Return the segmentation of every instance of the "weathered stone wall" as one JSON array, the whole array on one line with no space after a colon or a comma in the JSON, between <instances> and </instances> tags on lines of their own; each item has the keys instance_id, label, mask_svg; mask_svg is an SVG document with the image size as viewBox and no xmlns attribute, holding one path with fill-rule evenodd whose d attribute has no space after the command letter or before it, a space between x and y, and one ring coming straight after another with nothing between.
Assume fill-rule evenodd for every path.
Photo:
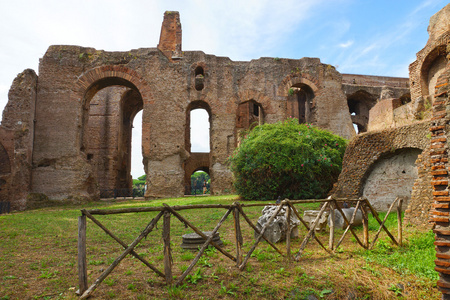
<instances>
[{"instance_id":1,"label":"weathered stone wall","mask_svg":"<svg viewBox=\"0 0 450 300\"><path fill-rule=\"evenodd\" d=\"M35 109L37 82L37 76L33 70L28 69L17 75L8 94L9 100L3 112L2 122L0 128L0 144L3 145L2 158L8 161L10 169L10 174L4 172L0 173L0 200L11 202L11 208L17 210L21 210L26 208L26 198L31 188L31 178L33 147ZM7 152L8 157L4 157Z\"/></svg>"},{"instance_id":2,"label":"weathered stone wall","mask_svg":"<svg viewBox=\"0 0 450 300\"><path fill-rule=\"evenodd\" d=\"M88 159L87 146L83 144L89 131L87 127L92 118L86 117L94 103L91 98L102 88L113 85L120 85L135 91L143 98L143 152L148 178L148 197L181 196L185 190L185 172L182 165L191 154L185 147L186 115L192 102L203 102L210 109L211 133L211 148L209 168L214 194L220 194L231 191L232 178L225 161L235 148L236 112L240 103L252 100L262 107L265 122L275 122L286 118L286 101L290 87L298 83L306 84L316 91L311 103L316 124L348 138L354 135L345 96L341 89L341 76L334 68L320 63L318 59L306 59L296 60L263 58L249 62L234 62L227 58L221 58L199 52L184 52L184 56L176 62L171 62L157 49L141 49L123 53L112 53L74 46L51 46L41 61L38 99L40 104L37 111L37 131L34 161L36 166L33 175L33 191L49 194L56 198L74 194L81 196L92 196L94 187L98 182ZM200 65L203 69L203 89L195 89L195 69ZM64 184L60 181L68 178L70 183Z\"/></svg>"},{"instance_id":3,"label":"weathered stone wall","mask_svg":"<svg viewBox=\"0 0 450 300\"><path fill-rule=\"evenodd\" d=\"M417 53L417 59L409 66L411 97L417 114L424 110L430 108L429 103L433 103L434 85L436 79L442 72L445 65L445 48L450 39L450 3L430 18L430 23L428 28L429 38L424 48Z\"/></svg>"},{"instance_id":4,"label":"weathered stone wall","mask_svg":"<svg viewBox=\"0 0 450 300\"><path fill-rule=\"evenodd\" d=\"M418 175L412 187L411 198L405 210L405 222L412 224L429 227L428 217L431 209L431 204L433 201L433 191L431 183L432 182L430 156L431 147L427 147L418 157L416 161L417 171Z\"/></svg>"},{"instance_id":5,"label":"weathered stone wall","mask_svg":"<svg viewBox=\"0 0 450 300\"><path fill-rule=\"evenodd\" d=\"M347 85L353 86L352 85L367 87L383 87L398 88L402 89L405 88L409 89L409 82L408 78L380 76L360 75L352 74L342 74L343 78L342 84Z\"/></svg>"},{"instance_id":6,"label":"weathered stone wall","mask_svg":"<svg viewBox=\"0 0 450 300\"><path fill-rule=\"evenodd\" d=\"M362 196L368 199L374 208L380 211L386 211L397 196L404 197L407 201L402 203L407 207L414 183L418 176L418 171L415 163L419 155L422 151L418 149L409 148L402 151L395 151L392 156L378 159L374 164L364 183Z\"/></svg>"},{"instance_id":7,"label":"weathered stone wall","mask_svg":"<svg viewBox=\"0 0 450 300\"><path fill-rule=\"evenodd\" d=\"M358 135L350 143L345 153L342 171L339 177L338 182L331 193L338 197L362 197L368 179L376 166L383 160L396 159L406 151L412 151L417 150L416 154L426 149L429 143L429 120L424 122L393 129L388 129L376 132L370 132ZM402 184L400 180L392 180L379 185L380 194L388 194L385 199L389 198L388 202L392 202L396 196L404 196L404 191L397 195L393 187ZM382 209L386 208L385 202L378 207ZM417 159L416 166L420 168L420 163ZM423 188L428 184L422 181ZM404 170L406 175L406 169L399 170L400 174ZM402 167L398 163L397 167ZM411 170L411 166L407 167ZM368 198L371 202L373 200Z\"/></svg>"}]
</instances>

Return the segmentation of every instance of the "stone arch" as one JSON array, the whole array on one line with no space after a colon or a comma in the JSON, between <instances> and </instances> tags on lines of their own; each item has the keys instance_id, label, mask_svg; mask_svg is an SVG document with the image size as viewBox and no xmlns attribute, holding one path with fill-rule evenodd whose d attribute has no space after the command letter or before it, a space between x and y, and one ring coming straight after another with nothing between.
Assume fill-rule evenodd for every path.
<instances>
[{"instance_id":1,"label":"stone arch","mask_svg":"<svg viewBox=\"0 0 450 300\"><path fill-rule=\"evenodd\" d=\"M285 77L278 89L278 95L287 99L286 106L286 113L285 118L289 117L293 117L298 119L300 123L312 123L316 120L313 119L312 107L314 106L314 100L318 90L318 79L307 73L294 73Z\"/></svg>"},{"instance_id":2,"label":"stone arch","mask_svg":"<svg viewBox=\"0 0 450 300\"><path fill-rule=\"evenodd\" d=\"M437 45L428 52L422 62L420 69L420 82L422 94L423 98L429 96L433 97L434 93L434 89L436 85L437 79L445 70L447 62L445 45Z\"/></svg>"},{"instance_id":3,"label":"stone arch","mask_svg":"<svg viewBox=\"0 0 450 300\"><path fill-rule=\"evenodd\" d=\"M355 198L363 196L364 184L374 165L380 158L387 157L400 152L404 149L419 149L424 152L429 143L429 122L423 122L387 130L364 133L355 137L349 144L344 155L341 174L339 176L338 182L333 190L333 194L338 197L353 197Z\"/></svg>"},{"instance_id":4,"label":"stone arch","mask_svg":"<svg viewBox=\"0 0 450 300\"><path fill-rule=\"evenodd\" d=\"M132 121L137 113L144 108L144 115L150 113L153 102L149 87L140 75L133 70L122 66L103 66L86 71L78 79L71 95L71 99L81 104L81 108L79 120L79 127L78 142L80 154L85 157L87 163L91 165L94 177L100 185L99 188L104 191L122 189L131 190L132 181L131 174L131 135ZM90 117L90 105L94 98L103 93L110 93L104 96L104 101L102 105L106 106L111 97L112 101L115 108L109 114L105 109ZM149 134L144 134L144 130L148 130L150 126L148 116L143 118L143 128L142 141L144 161L147 153L145 149L149 149ZM97 133L99 129L105 132L107 136L112 136L109 141L105 140L105 135ZM89 144L95 144L92 148ZM99 169L104 171L98 173Z\"/></svg>"},{"instance_id":5,"label":"stone arch","mask_svg":"<svg viewBox=\"0 0 450 300\"><path fill-rule=\"evenodd\" d=\"M365 132L367 131L369 120L369 112L372 107L376 104L377 100L375 96L368 92L364 90L359 90L351 94L347 95L347 103L349 108L349 112L351 116L352 122L354 124L358 127L358 133Z\"/></svg>"},{"instance_id":6,"label":"stone arch","mask_svg":"<svg viewBox=\"0 0 450 300\"><path fill-rule=\"evenodd\" d=\"M191 175L195 172L200 170L205 172L211 177L210 168L210 157L209 153L192 153L188 160L185 162L184 167L185 174L184 178L185 184L185 195L191 195ZM213 180L211 179L211 185L210 189L212 192L213 184Z\"/></svg>"},{"instance_id":7,"label":"stone arch","mask_svg":"<svg viewBox=\"0 0 450 300\"><path fill-rule=\"evenodd\" d=\"M246 102L250 100L253 100L258 103L261 104L264 110L267 114L271 114L275 112L273 112L272 103L271 104L272 99L268 97L264 94L254 90L248 89L238 93L238 96L236 100L235 98L235 103L238 105L242 103Z\"/></svg>"},{"instance_id":8,"label":"stone arch","mask_svg":"<svg viewBox=\"0 0 450 300\"><path fill-rule=\"evenodd\" d=\"M235 135L234 145L228 145L229 150L235 147L239 144L240 131L250 129L259 124L272 121L271 116L275 114L274 108L272 105L271 99L265 95L257 91L251 90L246 90L239 93L237 98L233 103L237 105L232 108L234 111L235 116L234 137Z\"/></svg>"},{"instance_id":9,"label":"stone arch","mask_svg":"<svg viewBox=\"0 0 450 300\"><path fill-rule=\"evenodd\" d=\"M298 75L300 74L291 74L285 77L280 85L278 89L278 95L284 97L290 96L289 95L289 89L294 86L303 84L308 86L315 94L319 91L318 85L319 86L318 80L309 74L305 73L305 74Z\"/></svg>"},{"instance_id":10,"label":"stone arch","mask_svg":"<svg viewBox=\"0 0 450 300\"><path fill-rule=\"evenodd\" d=\"M150 88L146 81L136 71L121 65L108 65L91 69L80 75L74 85L73 91L70 96L71 101L80 103L82 108L79 127L82 128L83 124L83 111L87 109L86 104L87 106L86 100L92 98L92 94L94 94L99 90L107 86L116 85L121 85L138 91L143 100L144 112L149 113L151 107L154 103ZM149 139L145 140L143 135L143 153L149 153L150 149ZM82 140L80 135L79 139L80 149L82 146ZM143 121L148 118L143 117ZM151 124L145 124L149 127Z\"/></svg>"}]
</instances>

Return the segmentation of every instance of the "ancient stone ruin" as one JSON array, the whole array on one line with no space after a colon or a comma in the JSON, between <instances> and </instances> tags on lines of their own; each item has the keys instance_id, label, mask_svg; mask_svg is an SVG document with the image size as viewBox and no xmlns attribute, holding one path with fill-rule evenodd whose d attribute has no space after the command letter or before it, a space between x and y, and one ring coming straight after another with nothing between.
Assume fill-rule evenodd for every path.
<instances>
[{"instance_id":1,"label":"ancient stone ruin","mask_svg":"<svg viewBox=\"0 0 450 300\"><path fill-rule=\"evenodd\" d=\"M437 286L450 295L450 202L448 172L450 63L450 4L430 18L429 40L409 68L410 76L405 78L341 74L332 66L321 62L318 58L282 59L265 57L246 62L238 62L197 51L183 51L181 23L178 12L165 12L159 43L155 48L134 49L126 52L111 52L77 46L51 45L40 61L39 76L32 70L25 70L16 77L9 92L9 101L4 111L0 128L0 201L9 201L12 208L17 210L46 205L47 201L82 201L99 199L101 190L131 188L131 137L134 116L142 110L142 145L143 163L147 177L146 198L182 196L190 191L190 175L197 170L205 170L211 176L211 194L218 195L232 192L232 175L227 165L227 158L239 143L240 132L261 123L271 123L293 117L304 123L311 123L351 140L345 155L342 173L332 191L335 197L366 197L378 210L383 210L399 196L409 199L405 215L409 223L433 225L436 235L437 258L436 269L442 274ZM191 152L190 112L197 108L205 109L209 115L210 129L210 153Z\"/></svg>"},{"instance_id":2,"label":"ancient stone ruin","mask_svg":"<svg viewBox=\"0 0 450 300\"><path fill-rule=\"evenodd\" d=\"M165 12L161 31L160 42L156 48L144 48L121 52L110 52L77 46L51 45L40 62L38 77L33 70L26 70L17 76L12 85L0 128L0 200L10 201L13 209L24 209L45 204L46 199L77 201L98 199L102 190L131 188L130 162L131 135L134 116L142 109L142 146L143 162L147 177L147 198L181 196L190 191L190 175L197 170L205 170L211 176L211 194L218 195L232 192L232 176L226 161L237 145L240 132L259 123L279 121L291 116L324 128L349 139L355 136L354 123L362 133L370 128L370 110L386 95L409 102L409 79L399 78L341 74L332 66L323 63L317 58L288 59L262 58L246 62L238 62L197 51L182 51L180 15L176 12ZM209 113L210 129L210 153L195 153L190 150L190 110L203 108Z\"/></svg>"}]
</instances>

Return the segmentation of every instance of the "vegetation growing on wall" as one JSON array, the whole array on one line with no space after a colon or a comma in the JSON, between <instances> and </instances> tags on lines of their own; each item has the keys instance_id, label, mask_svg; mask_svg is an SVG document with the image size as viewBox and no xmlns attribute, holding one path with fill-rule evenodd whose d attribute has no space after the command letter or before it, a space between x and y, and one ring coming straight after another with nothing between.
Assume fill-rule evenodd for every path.
<instances>
[{"instance_id":1,"label":"vegetation growing on wall","mask_svg":"<svg viewBox=\"0 0 450 300\"><path fill-rule=\"evenodd\" d=\"M326 196L341 171L343 155L347 144L346 140L309 124L299 124L297 119L290 118L284 121L273 124L266 124L255 127L252 131L246 133L242 136L240 145L229 159L235 179L234 185L236 190L242 198L264 200L275 199L280 196L284 198L297 199L322 198Z\"/></svg>"}]
</instances>

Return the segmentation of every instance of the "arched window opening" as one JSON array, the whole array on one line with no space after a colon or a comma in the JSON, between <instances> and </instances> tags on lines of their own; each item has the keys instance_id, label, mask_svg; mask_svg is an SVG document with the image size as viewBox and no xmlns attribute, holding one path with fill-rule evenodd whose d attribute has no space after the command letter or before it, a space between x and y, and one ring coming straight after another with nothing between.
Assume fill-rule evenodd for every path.
<instances>
[{"instance_id":1,"label":"arched window opening","mask_svg":"<svg viewBox=\"0 0 450 300\"><path fill-rule=\"evenodd\" d=\"M211 182L210 177L208 173L202 170L198 170L193 173L192 174L190 178L191 180L191 185L190 194L193 195L203 195L210 194L210 188Z\"/></svg>"},{"instance_id":2,"label":"arched window opening","mask_svg":"<svg viewBox=\"0 0 450 300\"><path fill-rule=\"evenodd\" d=\"M256 126L264 123L264 112L262 106L254 100L250 100L242 103L238 106L236 120L236 127L240 130L246 130L254 128Z\"/></svg>"},{"instance_id":3,"label":"arched window opening","mask_svg":"<svg viewBox=\"0 0 450 300\"><path fill-rule=\"evenodd\" d=\"M199 67L196 67L195 71L195 75L196 77L200 75L203 76L204 76L204 70L201 66L197 66Z\"/></svg>"},{"instance_id":4,"label":"arched window opening","mask_svg":"<svg viewBox=\"0 0 450 300\"><path fill-rule=\"evenodd\" d=\"M372 107L376 104L376 97L365 91L360 90L352 94L347 97L347 102L352 122L354 127L357 134L359 133L366 132L368 127L369 119L369 112Z\"/></svg>"},{"instance_id":5,"label":"arched window opening","mask_svg":"<svg viewBox=\"0 0 450 300\"><path fill-rule=\"evenodd\" d=\"M208 112L204 109L198 108L200 109L194 109L190 111L190 122L191 152L197 152L206 153L210 152L210 127L209 116Z\"/></svg>"},{"instance_id":6,"label":"arched window opening","mask_svg":"<svg viewBox=\"0 0 450 300\"><path fill-rule=\"evenodd\" d=\"M204 87L204 70L201 66L197 66L194 72L195 76L195 88L197 91L201 91Z\"/></svg>"},{"instance_id":7,"label":"arched window opening","mask_svg":"<svg viewBox=\"0 0 450 300\"><path fill-rule=\"evenodd\" d=\"M300 83L293 86L289 89L289 93L287 105L288 105L287 110L289 116L298 119L300 123L311 123L315 120L312 119L311 109L313 102L315 96L313 90L308 85Z\"/></svg>"},{"instance_id":8,"label":"arched window opening","mask_svg":"<svg viewBox=\"0 0 450 300\"><path fill-rule=\"evenodd\" d=\"M438 77L444 72L446 67L447 61L445 54L445 45L440 45L442 46L437 46L434 50L429 53L428 56L424 59L421 71L421 80L420 80L422 92L422 96L429 99L431 103L434 96L434 91L437 81Z\"/></svg>"},{"instance_id":9,"label":"arched window opening","mask_svg":"<svg viewBox=\"0 0 450 300\"><path fill-rule=\"evenodd\" d=\"M192 191L191 186L191 175L195 172L200 170L209 174L210 160L210 152L213 150L211 145L210 136L210 126L211 128L210 119L211 112L207 103L202 101L195 101L190 103L186 111L185 149L190 153L189 157L183 163L184 172L185 194L190 195ZM213 189L208 185L209 190Z\"/></svg>"},{"instance_id":10,"label":"arched window opening","mask_svg":"<svg viewBox=\"0 0 450 300\"><path fill-rule=\"evenodd\" d=\"M131 150L132 148L131 155L131 173L133 180L145 175L145 172L143 164L142 145L142 110L135 115L132 124L132 131Z\"/></svg>"}]
</instances>

